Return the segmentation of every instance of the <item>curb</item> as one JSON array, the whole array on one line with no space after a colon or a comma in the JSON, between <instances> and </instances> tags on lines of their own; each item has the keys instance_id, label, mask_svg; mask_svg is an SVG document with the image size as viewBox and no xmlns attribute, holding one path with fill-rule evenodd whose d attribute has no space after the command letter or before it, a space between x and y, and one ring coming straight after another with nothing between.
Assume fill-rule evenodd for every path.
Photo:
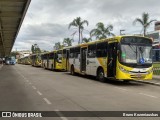
<instances>
[{"instance_id":1,"label":"curb","mask_svg":"<svg viewBox=\"0 0 160 120\"><path fill-rule=\"evenodd\" d=\"M135 82L139 82L148 84L160 86L160 82L156 82L148 81L139 80L135 80Z\"/></svg>"},{"instance_id":2,"label":"curb","mask_svg":"<svg viewBox=\"0 0 160 120\"><path fill-rule=\"evenodd\" d=\"M153 79L158 80L160 81L160 78L154 77L153 78Z\"/></svg>"}]
</instances>

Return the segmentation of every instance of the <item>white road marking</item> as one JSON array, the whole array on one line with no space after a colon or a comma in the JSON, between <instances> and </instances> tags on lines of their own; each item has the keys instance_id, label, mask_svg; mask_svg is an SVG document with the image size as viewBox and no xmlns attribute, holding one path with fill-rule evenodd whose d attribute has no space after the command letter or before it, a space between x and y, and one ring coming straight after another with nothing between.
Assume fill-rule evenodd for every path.
<instances>
[{"instance_id":1,"label":"white road marking","mask_svg":"<svg viewBox=\"0 0 160 120\"><path fill-rule=\"evenodd\" d=\"M24 76L16 69L14 68L20 76L28 82L30 81Z\"/></svg>"},{"instance_id":2,"label":"white road marking","mask_svg":"<svg viewBox=\"0 0 160 120\"><path fill-rule=\"evenodd\" d=\"M31 85L33 83L30 82L29 84Z\"/></svg>"},{"instance_id":3,"label":"white road marking","mask_svg":"<svg viewBox=\"0 0 160 120\"><path fill-rule=\"evenodd\" d=\"M69 120L65 117L64 116L58 109L57 109L54 111L59 115L62 120Z\"/></svg>"},{"instance_id":4,"label":"white road marking","mask_svg":"<svg viewBox=\"0 0 160 120\"><path fill-rule=\"evenodd\" d=\"M36 90L36 87L34 86L31 87Z\"/></svg>"},{"instance_id":5,"label":"white road marking","mask_svg":"<svg viewBox=\"0 0 160 120\"><path fill-rule=\"evenodd\" d=\"M36 92L40 95L41 95L43 94L39 91Z\"/></svg>"},{"instance_id":6,"label":"white road marking","mask_svg":"<svg viewBox=\"0 0 160 120\"><path fill-rule=\"evenodd\" d=\"M46 103L48 104L52 104L47 98L43 98Z\"/></svg>"},{"instance_id":7,"label":"white road marking","mask_svg":"<svg viewBox=\"0 0 160 120\"><path fill-rule=\"evenodd\" d=\"M151 95L143 93L139 93L139 94L143 95L154 98L158 98L158 97Z\"/></svg>"}]
</instances>

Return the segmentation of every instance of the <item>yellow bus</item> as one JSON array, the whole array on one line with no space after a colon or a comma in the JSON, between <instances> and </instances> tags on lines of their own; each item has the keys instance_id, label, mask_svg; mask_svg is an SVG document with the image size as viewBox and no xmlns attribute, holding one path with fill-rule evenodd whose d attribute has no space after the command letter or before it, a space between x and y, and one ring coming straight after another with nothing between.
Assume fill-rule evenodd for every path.
<instances>
[{"instance_id":1,"label":"yellow bus","mask_svg":"<svg viewBox=\"0 0 160 120\"><path fill-rule=\"evenodd\" d=\"M32 59L31 61L31 56L25 56L25 57L18 59L18 64L20 64L31 65Z\"/></svg>"},{"instance_id":2,"label":"yellow bus","mask_svg":"<svg viewBox=\"0 0 160 120\"><path fill-rule=\"evenodd\" d=\"M31 60L32 66L40 67L42 62L41 59L41 54L33 54L30 56Z\"/></svg>"},{"instance_id":3,"label":"yellow bus","mask_svg":"<svg viewBox=\"0 0 160 120\"><path fill-rule=\"evenodd\" d=\"M67 66L66 68L67 63L66 60L67 62L66 55L66 50L64 49L59 49L61 50L56 50L51 52L45 53L44 53L41 55L42 59L42 67L46 69L55 70L67 70Z\"/></svg>"},{"instance_id":4,"label":"yellow bus","mask_svg":"<svg viewBox=\"0 0 160 120\"><path fill-rule=\"evenodd\" d=\"M17 61L18 64L22 64L22 58L19 58Z\"/></svg>"},{"instance_id":5,"label":"yellow bus","mask_svg":"<svg viewBox=\"0 0 160 120\"><path fill-rule=\"evenodd\" d=\"M63 48L62 53L62 68L65 72L66 71L69 69L69 48Z\"/></svg>"},{"instance_id":6,"label":"yellow bus","mask_svg":"<svg viewBox=\"0 0 160 120\"><path fill-rule=\"evenodd\" d=\"M97 77L97 79L103 82L105 81L105 78L112 79L128 81L131 80L148 80L152 79L152 73L153 75L152 67L153 69L152 62L152 40L148 38L144 37L136 36L119 36L115 37L91 42L82 44L75 46L69 48L69 65L68 70L72 73L70 74L78 73L86 75L92 75Z\"/></svg>"},{"instance_id":7,"label":"yellow bus","mask_svg":"<svg viewBox=\"0 0 160 120\"><path fill-rule=\"evenodd\" d=\"M41 66L42 67L46 69L47 68L47 64L48 54L50 53L46 52L48 53L42 53L41 56L42 63Z\"/></svg>"},{"instance_id":8,"label":"yellow bus","mask_svg":"<svg viewBox=\"0 0 160 120\"><path fill-rule=\"evenodd\" d=\"M31 56L28 56L24 57L24 63L23 64L27 65L31 65L32 63Z\"/></svg>"}]
</instances>

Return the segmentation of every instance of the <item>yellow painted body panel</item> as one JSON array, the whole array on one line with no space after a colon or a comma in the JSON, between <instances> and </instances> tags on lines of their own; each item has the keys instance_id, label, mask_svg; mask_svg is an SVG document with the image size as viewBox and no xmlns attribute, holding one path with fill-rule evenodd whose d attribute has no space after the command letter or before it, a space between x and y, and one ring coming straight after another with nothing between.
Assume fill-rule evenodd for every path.
<instances>
[{"instance_id":1,"label":"yellow painted body panel","mask_svg":"<svg viewBox=\"0 0 160 120\"><path fill-rule=\"evenodd\" d=\"M68 64L66 58L63 58L62 56L62 68L63 70L67 70L67 66Z\"/></svg>"},{"instance_id":2,"label":"yellow painted body panel","mask_svg":"<svg viewBox=\"0 0 160 120\"><path fill-rule=\"evenodd\" d=\"M152 72L153 66L149 68L146 69L149 69L145 72L147 73L132 73L129 71L133 71L134 68L130 67L125 67L127 66L121 65L117 60L116 74L115 78L117 79L124 80L151 80L152 79L153 71ZM121 67L124 68L125 71L123 71L119 68Z\"/></svg>"},{"instance_id":3,"label":"yellow painted body panel","mask_svg":"<svg viewBox=\"0 0 160 120\"><path fill-rule=\"evenodd\" d=\"M35 66L41 66L41 60L36 60L35 62Z\"/></svg>"},{"instance_id":4,"label":"yellow painted body panel","mask_svg":"<svg viewBox=\"0 0 160 120\"><path fill-rule=\"evenodd\" d=\"M58 70L62 70L63 69L62 64L63 63L60 63L56 62L56 64L55 69Z\"/></svg>"}]
</instances>

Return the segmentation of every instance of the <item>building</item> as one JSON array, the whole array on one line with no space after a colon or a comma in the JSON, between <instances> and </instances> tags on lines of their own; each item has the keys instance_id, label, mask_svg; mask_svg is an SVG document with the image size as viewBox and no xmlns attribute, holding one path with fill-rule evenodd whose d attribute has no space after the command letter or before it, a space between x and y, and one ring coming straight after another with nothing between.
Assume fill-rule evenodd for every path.
<instances>
[{"instance_id":1,"label":"building","mask_svg":"<svg viewBox=\"0 0 160 120\"><path fill-rule=\"evenodd\" d=\"M33 53L29 50L25 50L21 51L18 51L19 55L16 56L16 59L23 58L23 57L31 55Z\"/></svg>"},{"instance_id":2,"label":"building","mask_svg":"<svg viewBox=\"0 0 160 120\"><path fill-rule=\"evenodd\" d=\"M156 21L158 22L155 22L155 31L160 30L160 21Z\"/></svg>"},{"instance_id":3,"label":"building","mask_svg":"<svg viewBox=\"0 0 160 120\"><path fill-rule=\"evenodd\" d=\"M156 21L158 22L155 22L155 31L151 32L150 31L147 35L148 37L153 39L153 46L152 44L153 48L153 61L157 61L155 62L160 61L160 21Z\"/></svg>"},{"instance_id":4,"label":"building","mask_svg":"<svg viewBox=\"0 0 160 120\"><path fill-rule=\"evenodd\" d=\"M160 46L160 30L156 30L158 31L155 31L147 33L147 35L148 37L153 39L153 47L159 48Z\"/></svg>"}]
</instances>

